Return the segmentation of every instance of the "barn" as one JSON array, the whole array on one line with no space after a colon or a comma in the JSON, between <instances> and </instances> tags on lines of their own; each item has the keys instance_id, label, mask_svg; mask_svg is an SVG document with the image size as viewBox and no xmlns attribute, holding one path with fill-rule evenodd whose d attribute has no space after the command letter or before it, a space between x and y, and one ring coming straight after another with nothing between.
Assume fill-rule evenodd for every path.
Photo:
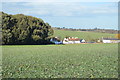
<instances>
[{"instance_id":1,"label":"barn","mask_svg":"<svg viewBox=\"0 0 120 80\"><path fill-rule=\"evenodd\" d=\"M120 43L120 39L112 38L102 38L102 42L105 43Z\"/></svg>"}]
</instances>

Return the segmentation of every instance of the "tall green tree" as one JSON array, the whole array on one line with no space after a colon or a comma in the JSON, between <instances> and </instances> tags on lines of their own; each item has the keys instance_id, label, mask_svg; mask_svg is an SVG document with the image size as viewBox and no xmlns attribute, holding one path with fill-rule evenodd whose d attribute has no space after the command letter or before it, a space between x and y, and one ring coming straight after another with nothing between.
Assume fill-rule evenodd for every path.
<instances>
[{"instance_id":1,"label":"tall green tree","mask_svg":"<svg viewBox=\"0 0 120 80\"><path fill-rule=\"evenodd\" d=\"M13 15L9 15L5 13L2 12L2 31L3 35L2 35L3 37L2 38L3 44L45 44L49 43L49 38L53 35L54 31L53 30L49 24L44 22L42 19L30 16L28 16L21 14Z\"/></svg>"}]
</instances>

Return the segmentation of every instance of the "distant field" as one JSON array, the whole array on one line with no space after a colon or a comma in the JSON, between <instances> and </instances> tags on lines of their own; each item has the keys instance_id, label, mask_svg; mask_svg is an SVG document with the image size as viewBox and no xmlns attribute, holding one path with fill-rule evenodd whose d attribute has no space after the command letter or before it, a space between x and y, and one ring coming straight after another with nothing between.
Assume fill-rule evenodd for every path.
<instances>
[{"instance_id":1,"label":"distant field","mask_svg":"<svg viewBox=\"0 0 120 80\"><path fill-rule=\"evenodd\" d=\"M2 47L3 53L3 77L6 78L64 78L74 78L72 77L81 78L117 78L118 76L118 45L116 44L73 44L69 45L34 45L8 46L4 46Z\"/></svg>"},{"instance_id":2,"label":"distant field","mask_svg":"<svg viewBox=\"0 0 120 80\"><path fill-rule=\"evenodd\" d=\"M54 36L61 36L62 38L62 39L67 36L78 37L81 39L91 40L92 39L98 39L104 37L113 37L114 39L115 35L116 34L103 33L87 32L82 32L78 31L80 32L76 31L72 31L58 30L54 30Z\"/></svg>"}]
</instances>

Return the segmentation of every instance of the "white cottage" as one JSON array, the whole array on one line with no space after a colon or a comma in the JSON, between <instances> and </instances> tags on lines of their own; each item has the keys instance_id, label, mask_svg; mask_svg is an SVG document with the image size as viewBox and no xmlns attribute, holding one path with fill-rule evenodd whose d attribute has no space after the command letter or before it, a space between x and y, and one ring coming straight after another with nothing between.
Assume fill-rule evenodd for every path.
<instances>
[{"instance_id":1,"label":"white cottage","mask_svg":"<svg viewBox=\"0 0 120 80\"><path fill-rule=\"evenodd\" d=\"M102 38L102 42L105 43L120 43L120 39L112 38Z\"/></svg>"},{"instance_id":2,"label":"white cottage","mask_svg":"<svg viewBox=\"0 0 120 80\"><path fill-rule=\"evenodd\" d=\"M75 38L73 37L67 37L69 38L64 38L63 40L63 44L71 44L80 43L80 39L76 37Z\"/></svg>"}]
</instances>

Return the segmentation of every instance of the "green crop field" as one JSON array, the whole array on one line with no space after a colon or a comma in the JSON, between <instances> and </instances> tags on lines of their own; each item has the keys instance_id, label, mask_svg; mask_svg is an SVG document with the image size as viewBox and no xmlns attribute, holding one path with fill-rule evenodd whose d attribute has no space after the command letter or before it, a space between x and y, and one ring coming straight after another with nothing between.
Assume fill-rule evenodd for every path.
<instances>
[{"instance_id":1,"label":"green crop field","mask_svg":"<svg viewBox=\"0 0 120 80\"><path fill-rule=\"evenodd\" d=\"M103 37L110 37L114 38L115 36L115 34L103 33L99 33L95 32L97 33L93 32L84 32L76 31L72 31L58 30L54 30L54 36L60 36L62 39L67 36L75 37L79 37L81 39L91 40L92 39L99 39Z\"/></svg>"},{"instance_id":2,"label":"green crop field","mask_svg":"<svg viewBox=\"0 0 120 80\"><path fill-rule=\"evenodd\" d=\"M2 70L3 78L75 78L117 78L118 76L118 44L71 44L69 45L26 45L6 46L2 46L2 66L3 72Z\"/></svg>"}]
</instances>

